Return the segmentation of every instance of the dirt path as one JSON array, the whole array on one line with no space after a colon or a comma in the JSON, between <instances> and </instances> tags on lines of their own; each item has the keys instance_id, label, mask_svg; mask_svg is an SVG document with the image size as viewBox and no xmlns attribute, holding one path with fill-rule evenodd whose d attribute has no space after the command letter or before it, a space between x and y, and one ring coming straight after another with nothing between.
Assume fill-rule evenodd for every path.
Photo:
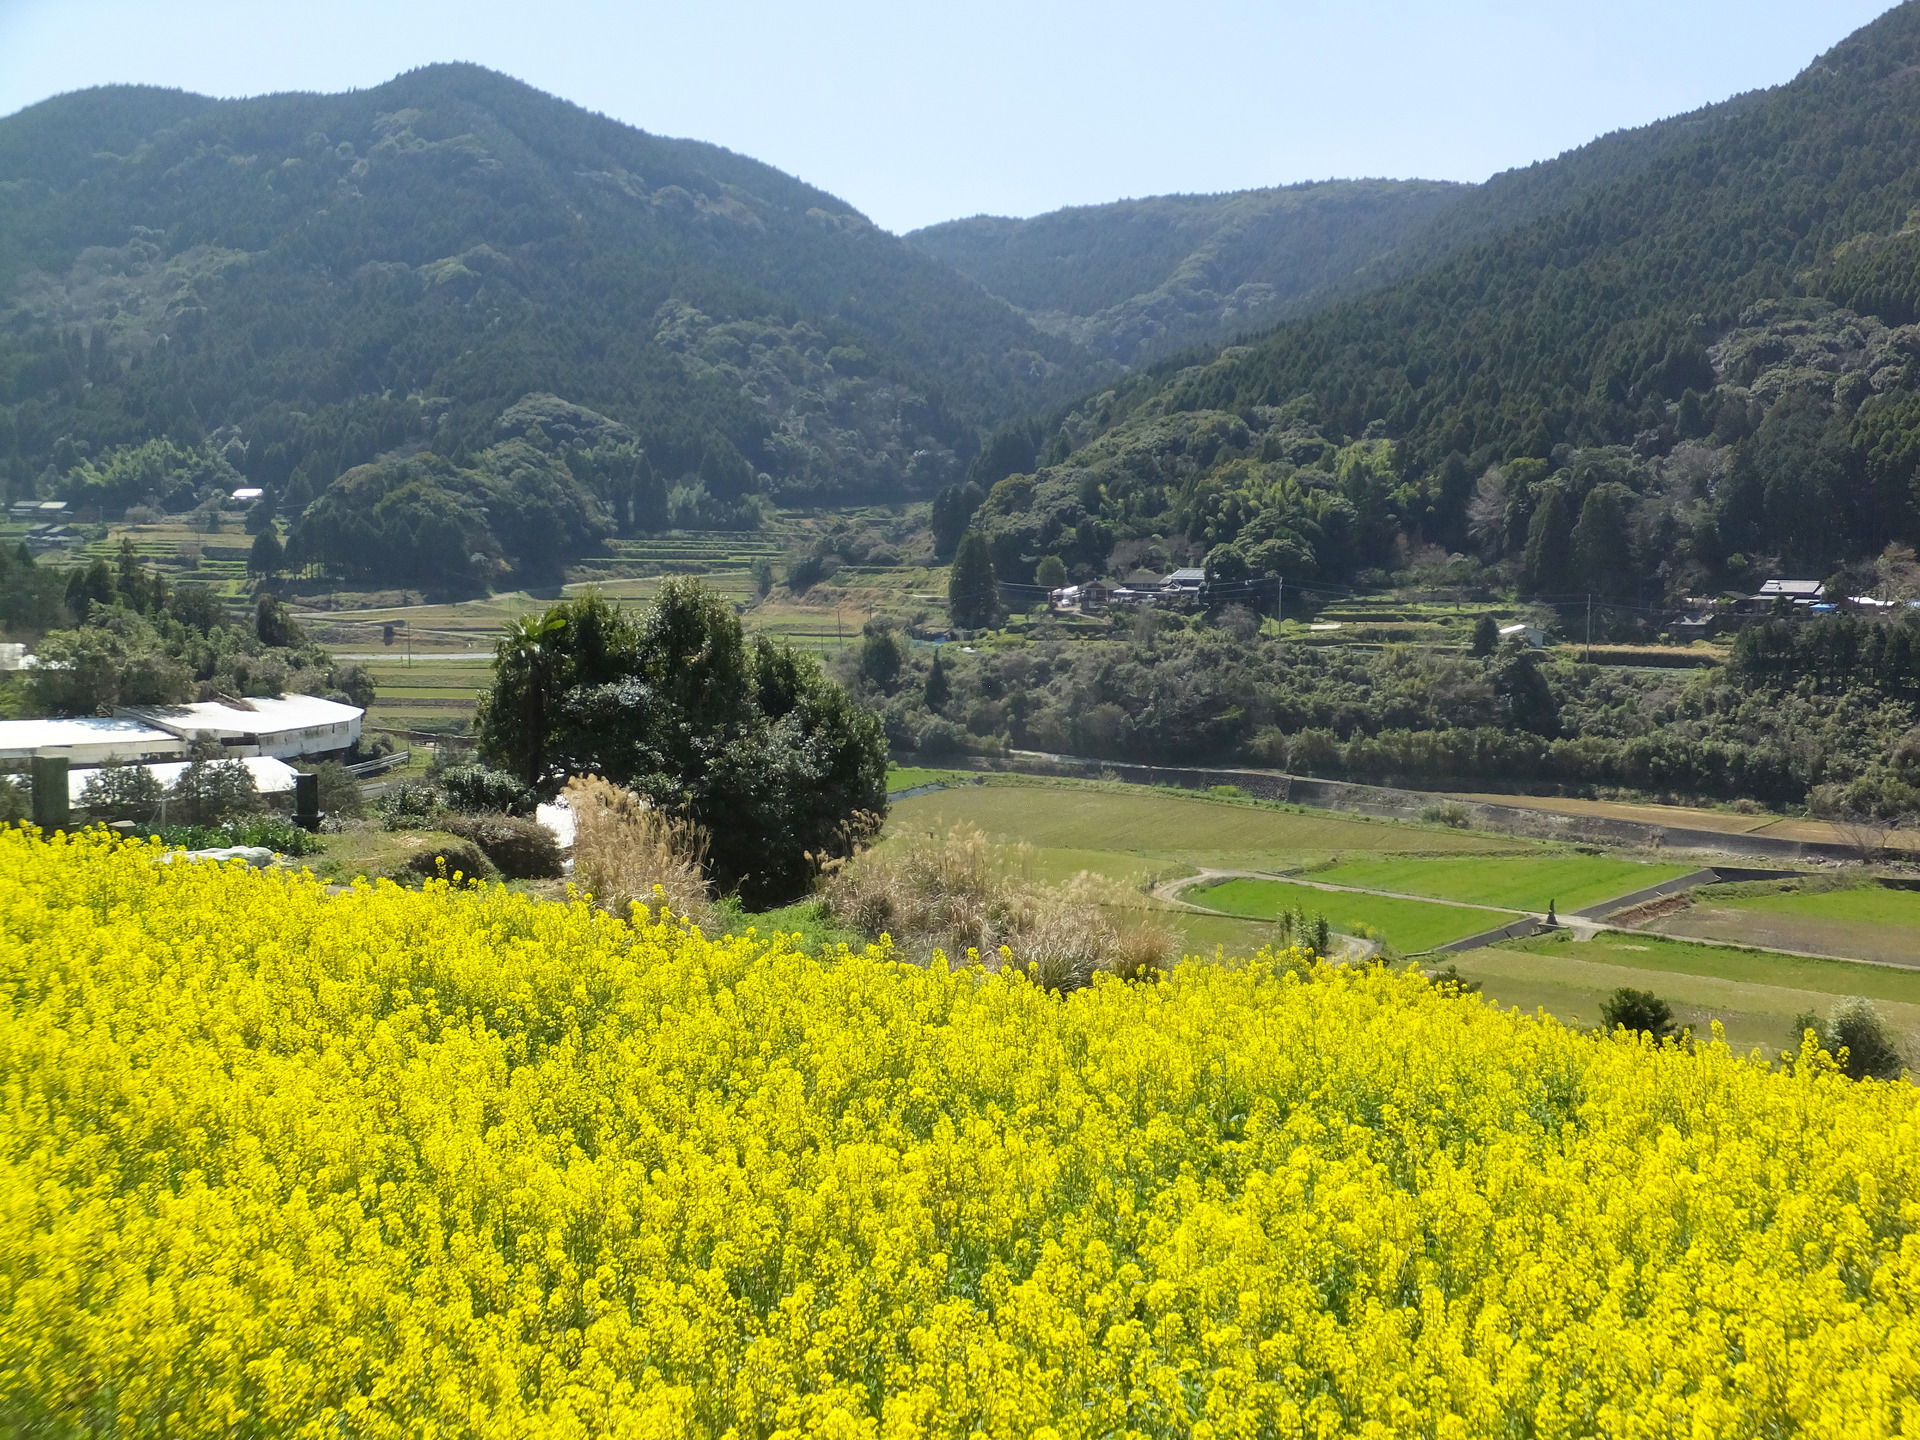
<instances>
[{"instance_id":1,"label":"dirt path","mask_svg":"<svg viewBox=\"0 0 1920 1440\"><path fill-rule=\"evenodd\" d=\"M1669 930L1625 926L1568 915L1556 917L1560 927L1571 932L1575 943L1589 942L1601 933L1667 938L1700 945L1887 968L1909 969L1920 968L1920 959L1908 960L1843 956L1699 934L1684 934ZM1153 897L1178 908L1216 915L1228 914L1186 901L1181 894L1210 879L1248 878L1302 886L1329 892L1350 893L1530 917L1542 921L1547 918L1543 912L1512 911L1418 895L1316 882L1282 874L1201 868L1198 874L1160 883L1150 892ZM1341 937L1358 944L1356 937Z\"/></svg>"},{"instance_id":2,"label":"dirt path","mask_svg":"<svg viewBox=\"0 0 1920 1440\"><path fill-rule=\"evenodd\" d=\"M1175 898L1161 893L1172 887L1191 889L1203 880L1244 878L1277 882L1329 892L1363 895L1465 909L1494 914L1516 916L1531 915L1544 921L1546 912L1530 912L1482 904L1441 899L1434 897L1315 881L1296 876L1263 872L1196 867L1198 874L1174 881L1164 882L1154 892L1158 898ZM1580 922L1568 921L1570 928L1579 928ZM1189 906L1200 910L1208 907ZM1209 910L1208 913L1227 913Z\"/></svg>"}]
</instances>

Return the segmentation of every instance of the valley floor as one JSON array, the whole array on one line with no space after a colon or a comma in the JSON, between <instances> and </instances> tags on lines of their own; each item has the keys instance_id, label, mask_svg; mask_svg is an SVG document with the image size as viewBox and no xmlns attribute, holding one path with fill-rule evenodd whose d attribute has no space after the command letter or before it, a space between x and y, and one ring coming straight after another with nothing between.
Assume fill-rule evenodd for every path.
<instances>
[{"instance_id":1,"label":"valley floor","mask_svg":"<svg viewBox=\"0 0 1920 1440\"><path fill-rule=\"evenodd\" d=\"M1021 862L1039 879L1060 879L1085 869L1125 883L1180 933L1190 953L1249 953L1271 939L1275 914L1292 908L1326 915L1334 930L1410 955L1555 907L1560 916L1695 871L1698 864L1666 854L1615 853L1474 831L1314 811L1142 786L918 769L896 773L894 789L949 786L894 801L888 836L971 824L999 844L1023 846ZM1678 1022L1703 1031L1717 1022L1735 1047L1775 1053L1795 1044L1795 1020L1855 996L1871 999L1915 1054L1920 1055L1920 893L1884 886L1865 867L1808 866L1808 888L1761 895L1682 894L1649 918L1612 930L1587 923L1427 960L1428 965L1451 963L1492 1003L1546 1012L1571 1025L1598 1025L1601 1001L1620 987L1653 990L1672 1005Z\"/></svg>"}]
</instances>

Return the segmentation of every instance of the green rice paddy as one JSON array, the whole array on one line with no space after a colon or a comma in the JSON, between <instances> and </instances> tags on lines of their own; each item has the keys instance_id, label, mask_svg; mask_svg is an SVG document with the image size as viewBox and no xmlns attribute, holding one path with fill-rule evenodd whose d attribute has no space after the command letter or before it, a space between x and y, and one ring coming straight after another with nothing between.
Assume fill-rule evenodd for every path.
<instances>
[{"instance_id":1,"label":"green rice paddy","mask_svg":"<svg viewBox=\"0 0 1920 1440\"><path fill-rule=\"evenodd\" d=\"M1322 890L1282 881L1240 878L1186 891L1183 899L1229 914L1269 921L1284 911L1297 909L1324 916L1336 932L1380 939L1401 952L1411 954L1497 928L1517 918L1509 912L1429 903L1419 900Z\"/></svg>"},{"instance_id":2,"label":"green rice paddy","mask_svg":"<svg viewBox=\"0 0 1920 1440\"><path fill-rule=\"evenodd\" d=\"M1563 915L1688 873L1699 866L1642 864L1606 856L1575 853L1549 853L1495 858L1356 858L1310 873L1313 880L1359 888L1388 890L1504 909L1544 912L1552 902Z\"/></svg>"}]
</instances>

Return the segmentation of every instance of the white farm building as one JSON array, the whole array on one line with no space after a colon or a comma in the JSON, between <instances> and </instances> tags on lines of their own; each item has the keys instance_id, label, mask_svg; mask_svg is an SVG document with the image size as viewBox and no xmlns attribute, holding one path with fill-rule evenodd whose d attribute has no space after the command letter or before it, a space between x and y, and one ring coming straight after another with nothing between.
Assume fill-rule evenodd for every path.
<instances>
[{"instance_id":1,"label":"white farm building","mask_svg":"<svg viewBox=\"0 0 1920 1440\"><path fill-rule=\"evenodd\" d=\"M297 772L294 767L280 760L266 757L250 757L236 761L246 768L258 793L263 796L290 794L294 789ZM163 790L171 789L188 768L188 761L149 764L142 767L152 773ZM69 805L77 810L82 806L86 784L97 773L96 769L70 769L68 777Z\"/></svg>"},{"instance_id":2,"label":"white farm building","mask_svg":"<svg viewBox=\"0 0 1920 1440\"><path fill-rule=\"evenodd\" d=\"M303 694L278 697L169 706L123 708L114 716L0 721L0 762L61 756L75 769L114 763L185 761L192 743L211 740L230 758L269 757L280 759L325 755L348 749L360 738L363 709Z\"/></svg>"},{"instance_id":3,"label":"white farm building","mask_svg":"<svg viewBox=\"0 0 1920 1440\"><path fill-rule=\"evenodd\" d=\"M219 743L226 755L234 757L261 756L284 758L318 755L348 749L360 738L363 709L303 694L182 705L126 708L116 712L127 719L168 732L186 744L207 739Z\"/></svg>"},{"instance_id":4,"label":"white farm building","mask_svg":"<svg viewBox=\"0 0 1920 1440\"><path fill-rule=\"evenodd\" d=\"M185 755L186 745L178 734L131 718L85 718L0 721L0 761L19 761L42 757L65 757L74 766L96 766L108 763L174 759Z\"/></svg>"}]
</instances>

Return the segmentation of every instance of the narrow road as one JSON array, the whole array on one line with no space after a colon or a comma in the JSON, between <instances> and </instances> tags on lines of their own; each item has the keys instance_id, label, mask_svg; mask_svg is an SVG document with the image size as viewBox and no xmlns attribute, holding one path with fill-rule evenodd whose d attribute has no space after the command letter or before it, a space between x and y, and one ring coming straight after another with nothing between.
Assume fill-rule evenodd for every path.
<instances>
[{"instance_id":1,"label":"narrow road","mask_svg":"<svg viewBox=\"0 0 1920 1440\"><path fill-rule=\"evenodd\" d=\"M1439 899L1426 896L1316 882L1281 874L1197 867L1199 874L1159 884L1151 893L1153 897L1176 907L1218 915L1230 914L1184 900L1181 893L1209 879L1258 879L1328 891L1404 900L1534 918L1545 922L1545 914ZM1571 933L1576 944L1591 941L1597 934L1608 933L1790 957L1905 970L1920 968L1920 959L1910 963L1796 951L1749 943L1717 940L1688 936L1673 936L1567 915L1556 916L1556 924ZM1230 918L1254 919L1258 917L1239 916Z\"/></svg>"}]
</instances>

